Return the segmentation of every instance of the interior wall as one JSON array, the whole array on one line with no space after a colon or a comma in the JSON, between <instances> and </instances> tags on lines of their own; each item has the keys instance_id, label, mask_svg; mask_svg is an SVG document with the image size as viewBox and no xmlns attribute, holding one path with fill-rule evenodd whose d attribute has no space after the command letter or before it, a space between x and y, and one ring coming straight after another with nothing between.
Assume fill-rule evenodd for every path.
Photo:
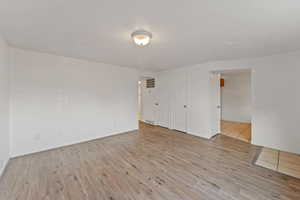
<instances>
[{"instance_id":1,"label":"interior wall","mask_svg":"<svg viewBox=\"0 0 300 200\"><path fill-rule=\"evenodd\" d=\"M11 51L11 76L12 80L11 89L11 105L12 143L12 156L17 156L49 149L111 135L136 129L138 128L137 114L138 112L138 89L137 85L139 75L137 70L122 67L65 57L12 48Z\"/></svg>"},{"instance_id":2,"label":"interior wall","mask_svg":"<svg viewBox=\"0 0 300 200\"><path fill-rule=\"evenodd\" d=\"M0 175L1 175L10 156L10 145L9 124L9 60L8 47L5 41L0 37Z\"/></svg>"},{"instance_id":3,"label":"interior wall","mask_svg":"<svg viewBox=\"0 0 300 200\"><path fill-rule=\"evenodd\" d=\"M293 53L277 55L259 58L235 60L227 61L211 62L183 68L188 74L187 100L188 104L187 119L187 132L199 136L209 138L214 134L211 130L211 121L210 123L211 113L210 87L209 76L211 71L239 69L247 69L252 70L251 78L252 98L252 144L265 146L291 152L300 153L300 134L298 134L300 107L296 105L300 100L300 95L298 85L300 70L300 52ZM158 73L158 78L163 75L165 79L170 79L163 82L171 82L175 77L169 77L174 70L171 70ZM172 84L170 84L171 90L172 92Z\"/></svg>"},{"instance_id":4,"label":"interior wall","mask_svg":"<svg viewBox=\"0 0 300 200\"><path fill-rule=\"evenodd\" d=\"M137 88L138 74L136 70L64 57L16 49L12 49L12 69L11 96L12 152L13 156L20 155L105 136L137 128ZM300 140L300 136L297 132L300 110L297 104L300 99L300 93L298 93L298 80L300 57L300 52L291 53L260 58L213 62L206 63L180 69L166 71L158 73L158 80L159 88L165 86L164 92L158 92L154 98L161 99L163 93L168 103L160 104L158 112L163 111L168 113L158 113L157 116L165 116L169 118L168 126L172 128L174 121L174 106L172 102L177 89L178 85L174 84L183 73L187 76L186 94L187 110L187 132L199 136L208 138L214 135L211 131L210 110L211 104L209 75L211 71L238 69L252 69L251 85L252 91L252 142L255 144L297 153L300 153L300 148L298 144ZM162 105L169 106L163 109Z\"/></svg>"},{"instance_id":5,"label":"interior wall","mask_svg":"<svg viewBox=\"0 0 300 200\"><path fill-rule=\"evenodd\" d=\"M224 87L221 87L221 113L222 111L221 119L223 120L239 122L251 123L251 72L246 71L244 72L238 72L222 73L222 77L225 81Z\"/></svg>"}]
</instances>

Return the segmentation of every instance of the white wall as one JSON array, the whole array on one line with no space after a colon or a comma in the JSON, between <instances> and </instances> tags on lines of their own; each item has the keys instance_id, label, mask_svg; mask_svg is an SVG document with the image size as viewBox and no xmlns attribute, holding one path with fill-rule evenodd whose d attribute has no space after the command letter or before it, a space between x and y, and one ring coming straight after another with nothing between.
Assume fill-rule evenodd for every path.
<instances>
[{"instance_id":1,"label":"white wall","mask_svg":"<svg viewBox=\"0 0 300 200\"><path fill-rule=\"evenodd\" d=\"M137 70L93 62L18 49L11 48L11 76L12 80L11 89L11 113L12 135L12 156L16 156L49 149L66 145L111 135L117 133L133 130L138 128L137 117L138 108L137 104L138 86L137 88L139 74Z\"/></svg>"},{"instance_id":2,"label":"white wall","mask_svg":"<svg viewBox=\"0 0 300 200\"><path fill-rule=\"evenodd\" d=\"M248 59L228 61L212 62L206 63L184 68L188 75L188 92L187 99L188 103L187 126L187 132L199 136L209 138L213 134L210 129L210 111L211 103L210 105L209 75L211 71L219 70L242 69L252 69L252 74L251 78L252 94L252 143L291 152L300 153L300 141L299 126L300 106L297 105L300 101L299 82L300 66L300 52L292 53L252 59ZM174 70L166 71L159 73L169 76Z\"/></svg>"},{"instance_id":3,"label":"white wall","mask_svg":"<svg viewBox=\"0 0 300 200\"><path fill-rule=\"evenodd\" d=\"M221 88L221 92L222 120L251 123L251 72L231 72L229 73L222 73L222 77L225 81L225 86Z\"/></svg>"},{"instance_id":4,"label":"white wall","mask_svg":"<svg viewBox=\"0 0 300 200\"><path fill-rule=\"evenodd\" d=\"M9 70L8 47L5 41L0 37L0 177L8 160L10 156L10 151L9 147L10 143L9 128Z\"/></svg>"},{"instance_id":5,"label":"white wall","mask_svg":"<svg viewBox=\"0 0 300 200\"><path fill-rule=\"evenodd\" d=\"M136 70L64 57L16 49L12 49L11 84L11 115L12 135L11 148L13 156L20 155L105 136L137 128L137 85L139 74ZM251 81L252 95L252 143L293 152L300 153L300 134L298 134L300 108L297 104L300 100L300 94L298 86L298 79L300 71L300 52L292 53L253 59L248 59L229 61L211 62L174 70L158 73L158 101L163 93L167 101L172 102L178 86L174 83L181 74L187 75L186 94L186 101L188 105L187 118L187 132L199 136L208 138L212 136L210 119L211 111L210 88L209 75L211 71L237 69L252 69ZM169 117L169 125L174 123L174 105L171 103L167 109L158 108L167 112L157 116L163 116L166 122ZM163 86L164 90L160 91Z\"/></svg>"}]
</instances>

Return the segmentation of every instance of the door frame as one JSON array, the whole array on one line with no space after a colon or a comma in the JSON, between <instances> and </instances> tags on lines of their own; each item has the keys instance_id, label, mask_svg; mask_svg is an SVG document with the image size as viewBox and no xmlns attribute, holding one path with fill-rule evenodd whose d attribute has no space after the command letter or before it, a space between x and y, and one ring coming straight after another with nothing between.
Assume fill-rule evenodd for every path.
<instances>
[{"instance_id":1,"label":"door frame","mask_svg":"<svg viewBox=\"0 0 300 200\"><path fill-rule=\"evenodd\" d=\"M210 71L210 74L219 74L221 75L222 73L239 72L250 72L251 78L251 105L253 109L253 89L252 84L254 69L252 68L240 68L236 67L238 68L230 68L226 69L214 70ZM220 90L220 123L219 121L220 127L219 125L220 129L218 132L221 133L221 128L222 112L221 89ZM251 128L251 138L250 144L252 144L253 138L253 128ZM253 119L252 119L251 120L251 127L253 127ZM214 136L213 134L212 137ZM252 117L251 115L251 119Z\"/></svg>"},{"instance_id":2,"label":"door frame","mask_svg":"<svg viewBox=\"0 0 300 200\"><path fill-rule=\"evenodd\" d=\"M212 137L216 135L221 133L221 107L222 109L221 102L221 92L220 83L221 73L218 71L211 71L209 75L209 79L211 87L210 90L210 96L211 102L210 100L211 106L210 104L211 117L210 119L212 120L210 124L211 125L210 130L211 128L211 133ZM217 79L217 83L216 84L217 88L216 88L213 86L211 81L215 81L215 77ZM214 115L217 113L218 116Z\"/></svg>"}]
</instances>

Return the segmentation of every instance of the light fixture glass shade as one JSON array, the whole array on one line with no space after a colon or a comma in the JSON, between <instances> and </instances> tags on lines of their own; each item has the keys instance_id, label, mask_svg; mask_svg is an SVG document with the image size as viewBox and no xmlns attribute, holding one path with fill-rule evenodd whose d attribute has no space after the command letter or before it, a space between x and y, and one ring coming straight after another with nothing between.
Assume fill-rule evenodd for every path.
<instances>
[{"instance_id":1,"label":"light fixture glass shade","mask_svg":"<svg viewBox=\"0 0 300 200\"><path fill-rule=\"evenodd\" d=\"M139 46L146 46L150 43L152 36L152 34L146 31L142 30L138 30L138 31L133 32L131 36L135 44Z\"/></svg>"}]
</instances>

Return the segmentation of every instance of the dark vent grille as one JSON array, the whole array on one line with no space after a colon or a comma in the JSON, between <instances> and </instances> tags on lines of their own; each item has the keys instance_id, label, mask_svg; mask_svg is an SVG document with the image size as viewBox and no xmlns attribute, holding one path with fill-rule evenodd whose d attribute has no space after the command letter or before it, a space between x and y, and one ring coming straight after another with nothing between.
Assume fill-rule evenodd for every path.
<instances>
[{"instance_id":1,"label":"dark vent grille","mask_svg":"<svg viewBox=\"0 0 300 200\"><path fill-rule=\"evenodd\" d=\"M154 78L152 79L147 79L146 82L146 88L155 88L155 79Z\"/></svg>"}]
</instances>

